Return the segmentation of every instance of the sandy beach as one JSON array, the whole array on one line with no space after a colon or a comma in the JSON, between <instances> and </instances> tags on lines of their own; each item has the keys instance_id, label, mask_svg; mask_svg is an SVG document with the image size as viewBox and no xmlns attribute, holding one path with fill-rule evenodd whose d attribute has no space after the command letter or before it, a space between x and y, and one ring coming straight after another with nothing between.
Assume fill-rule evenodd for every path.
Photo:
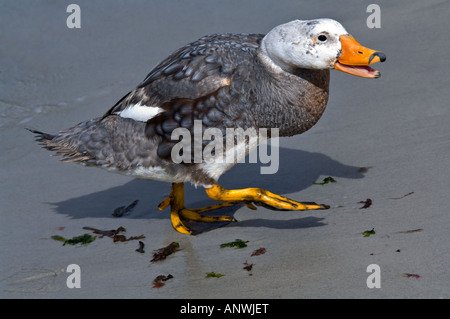
<instances>
[{"instance_id":1,"label":"sandy beach","mask_svg":"<svg viewBox=\"0 0 450 319\"><path fill-rule=\"evenodd\" d=\"M449 58L450 2L441 0L377 1L381 11L381 28L368 28L366 7L374 1L205 1L112 1L106 6L102 2L76 1L81 10L81 28L67 28L67 2L1 0L0 6L0 184L0 298L283 298L450 298L450 213L448 208L450 151L450 102ZM228 210L239 222L210 229L194 236L181 235L172 228L169 210L159 211L156 206L170 193L170 184L148 180L139 180L80 165L63 163L38 146L26 127L52 133L102 115L120 98L139 83L155 65L176 49L207 34L220 33L266 33L274 26L296 19L325 18L336 19L363 45L386 53L387 61L373 66L382 73L381 79L369 80L332 70L328 107L318 124L304 134L280 140L279 169L276 174L260 175L260 163L239 163L219 180L225 188L261 187L294 199L329 204L329 210L298 212L278 212L259 207L256 211L242 205ZM186 185L187 206L200 207L212 204L202 188ZM126 237L144 235L143 239L118 242L107 236L102 237L82 227L110 230L124 227ZM173 242L179 243L179 250L162 261L152 263L153 252ZM87 233L97 238L87 245L64 245L50 237L73 238ZM69 288L67 267L73 263L79 266L81 288ZM378 265L380 287L369 288L372 273L370 265ZM136 200L138 205L121 217L112 216L116 208L129 205ZM242 250L219 246L237 239L248 242ZM153 288L156 276L173 275L161 288ZM225 275L219 278L205 278L212 272ZM331 176L336 182L316 185ZM139 240L144 244L144 253L137 252ZM261 247L266 253L252 256Z\"/></svg>"}]
</instances>

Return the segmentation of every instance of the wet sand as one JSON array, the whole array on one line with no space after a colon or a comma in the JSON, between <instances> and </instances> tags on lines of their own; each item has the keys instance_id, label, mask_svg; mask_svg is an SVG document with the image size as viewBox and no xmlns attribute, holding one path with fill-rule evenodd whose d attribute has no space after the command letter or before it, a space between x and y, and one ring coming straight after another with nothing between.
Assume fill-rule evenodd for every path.
<instances>
[{"instance_id":1,"label":"wet sand","mask_svg":"<svg viewBox=\"0 0 450 319\"><path fill-rule=\"evenodd\" d=\"M444 31L450 29L448 1L430 1L377 1L381 9L381 29L369 29L366 25L368 1L319 1L303 3L299 1L193 1L185 2L157 1L115 1L107 5L78 0L81 10L81 29L66 28L66 3L31 1L2 1L0 8L1 43L0 48L1 171L0 213L0 298L450 298L450 220L448 207L450 130L448 59L449 42ZM255 212L244 206L230 212L239 222L192 236L181 235L172 229L169 211L158 211L157 206L170 192L168 183L132 179L97 169L62 163L37 145L25 127L53 132L100 115L143 79L153 66L177 48L206 34L222 32L267 33L273 26L295 19L311 19L320 17L336 18L362 45L386 52L387 62L373 66L383 73L379 80L367 80L332 70L329 105L323 117L316 126L303 135L281 139L279 172L272 175L259 175L260 164L239 164L219 180L225 188L259 186L295 199L329 204L330 210L301 212L276 212L260 207ZM106 230L124 227L126 237L144 235L145 253L136 252L138 241L115 242L109 237L99 238L85 246L69 246L50 238L55 235L70 238L91 232L85 226ZM186 185L188 206L200 207L211 203L202 190ZM178 241L181 249L161 262L151 263L152 251ZM78 264L81 270L81 288L69 289L66 284L69 264ZM379 265L381 288L367 288L368 265ZM119 218L111 216L117 207L129 205L135 200L140 201L129 214ZM220 244L236 240L249 241L244 249L220 248ZM170 274L174 277L158 289L152 288L155 277ZM313 185L330 175L338 182L324 185ZM251 256L252 252L262 247L266 249L266 254ZM225 274L219 278L204 278L210 272ZM367 198L373 200L370 207L361 209ZM243 269L245 262L253 265L251 272ZM373 229L375 233L367 237L362 234Z\"/></svg>"}]
</instances>

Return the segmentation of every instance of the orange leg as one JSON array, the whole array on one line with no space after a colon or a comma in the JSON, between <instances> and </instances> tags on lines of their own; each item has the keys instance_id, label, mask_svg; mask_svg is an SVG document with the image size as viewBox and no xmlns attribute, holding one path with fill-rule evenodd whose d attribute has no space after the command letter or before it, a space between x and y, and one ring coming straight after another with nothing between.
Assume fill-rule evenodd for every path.
<instances>
[{"instance_id":1,"label":"orange leg","mask_svg":"<svg viewBox=\"0 0 450 319\"><path fill-rule=\"evenodd\" d=\"M219 208L231 206L237 204L237 203L226 202L199 209L187 209L184 205L184 183L173 183L169 197L162 201L158 207L160 211L166 208L170 205L171 207L171 221L173 226L179 233L190 234L193 232L186 226L185 226L180 217L189 220L207 222L236 221L233 217L225 216L204 216L200 214L207 211L215 210Z\"/></svg>"}]
</instances>

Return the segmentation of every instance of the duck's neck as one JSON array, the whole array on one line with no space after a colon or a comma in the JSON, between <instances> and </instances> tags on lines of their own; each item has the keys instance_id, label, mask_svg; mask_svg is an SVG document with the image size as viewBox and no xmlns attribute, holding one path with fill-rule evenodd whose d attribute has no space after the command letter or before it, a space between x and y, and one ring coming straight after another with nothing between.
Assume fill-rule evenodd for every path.
<instances>
[{"instance_id":1,"label":"duck's neck","mask_svg":"<svg viewBox=\"0 0 450 319\"><path fill-rule=\"evenodd\" d=\"M319 120L325 109L328 100L329 90L329 70L319 70L297 69L288 73L277 66L265 55L260 52L259 56L260 67L258 68L261 73L258 78L260 91L258 92L254 115L259 127L274 128L279 128L279 136L290 136L302 133L311 128Z\"/></svg>"}]
</instances>

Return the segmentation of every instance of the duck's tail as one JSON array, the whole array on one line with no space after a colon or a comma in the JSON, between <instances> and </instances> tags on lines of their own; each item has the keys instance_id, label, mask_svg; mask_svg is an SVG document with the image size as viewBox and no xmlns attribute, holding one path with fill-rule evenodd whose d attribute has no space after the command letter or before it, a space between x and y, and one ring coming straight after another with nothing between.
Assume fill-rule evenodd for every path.
<instances>
[{"instance_id":1,"label":"duck's tail","mask_svg":"<svg viewBox=\"0 0 450 319\"><path fill-rule=\"evenodd\" d=\"M111 170L116 169L121 171L143 165L150 166L157 164L150 160L155 157L156 153L155 142L151 139L147 138L145 134L145 122L140 122L114 115L103 118L98 118L82 122L71 128L61 131L56 134L45 133L38 130L28 128L29 131L35 134L36 141L45 149L55 152L55 155L62 156L61 161L66 162L74 162L89 166L94 166L106 168Z\"/></svg>"},{"instance_id":2,"label":"duck's tail","mask_svg":"<svg viewBox=\"0 0 450 319\"><path fill-rule=\"evenodd\" d=\"M45 148L45 141L51 141L58 135L45 133L40 131L29 128L24 128L27 130L34 134L35 134L35 140L38 142L42 143Z\"/></svg>"},{"instance_id":3,"label":"duck's tail","mask_svg":"<svg viewBox=\"0 0 450 319\"><path fill-rule=\"evenodd\" d=\"M54 151L56 156L57 155L63 156L62 157L61 161L66 162L78 162L88 164L94 158L84 150L79 141L79 131L76 127L71 130L66 131L55 134L51 134L28 128L25 129L35 134L35 140L44 148L51 151Z\"/></svg>"}]
</instances>

